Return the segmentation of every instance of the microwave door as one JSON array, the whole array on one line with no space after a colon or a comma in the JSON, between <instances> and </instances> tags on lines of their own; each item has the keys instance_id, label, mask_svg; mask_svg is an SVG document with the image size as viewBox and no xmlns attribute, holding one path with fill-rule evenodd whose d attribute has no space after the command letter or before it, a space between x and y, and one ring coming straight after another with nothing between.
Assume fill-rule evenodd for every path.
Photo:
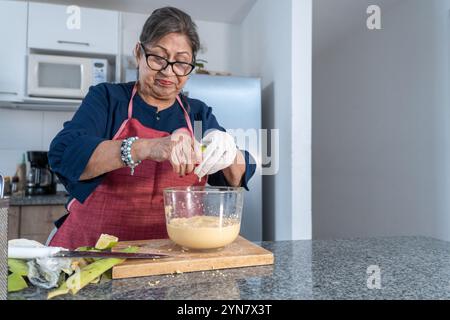
<instances>
[{"instance_id":1,"label":"microwave door","mask_svg":"<svg viewBox=\"0 0 450 320\"><path fill-rule=\"evenodd\" d=\"M85 70L86 64L82 61L69 57L34 55L30 61L30 69L28 83L28 92L29 96L54 98L83 98L85 94L84 89L84 82L86 78Z\"/></svg>"}]
</instances>

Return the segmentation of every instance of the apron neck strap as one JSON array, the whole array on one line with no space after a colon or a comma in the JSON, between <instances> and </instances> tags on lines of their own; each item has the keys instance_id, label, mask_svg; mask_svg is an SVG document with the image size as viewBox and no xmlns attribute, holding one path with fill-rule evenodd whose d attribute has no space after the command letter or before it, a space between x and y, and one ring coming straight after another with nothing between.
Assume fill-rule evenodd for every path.
<instances>
[{"instance_id":1,"label":"apron neck strap","mask_svg":"<svg viewBox=\"0 0 450 320\"><path fill-rule=\"evenodd\" d=\"M186 109L183 104L179 95L177 95L177 100L181 107L183 111L185 118L186 124L187 122L188 129L192 138L194 137L194 134L192 126L189 115Z\"/></svg>"},{"instance_id":2,"label":"apron neck strap","mask_svg":"<svg viewBox=\"0 0 450 320\"><path fill-rule=\"evenodd\" d=\"M133 106L133 99L135 96L137 92L137 87L138 83L137 81L135 85L134 85L130 101L129 100L128 111L128 119L130 120L132 118Z\"/></svg>"},{"instance_id":3,"label":"apron neck strap","mask_svg":"<svg viewBox=\"0 0 450 320\"><path fill-rule=\"evenodd\" d=\"M178 94L176 98L179 104L183 111L184 115L191 137L194 137L193 128L190 119L189 115L182 102L179 95ZM129 100L128 111L128 117L129 121L132 117L133 109L133 98L136 96L138 83L137 81L135 85L134 85L130 101Z\"/></svg>"}]
</instances>

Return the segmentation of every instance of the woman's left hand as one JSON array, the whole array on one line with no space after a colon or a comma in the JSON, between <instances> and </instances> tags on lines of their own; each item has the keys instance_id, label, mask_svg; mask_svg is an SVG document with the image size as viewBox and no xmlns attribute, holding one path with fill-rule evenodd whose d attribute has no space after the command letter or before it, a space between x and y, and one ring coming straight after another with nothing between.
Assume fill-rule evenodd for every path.
<instances>
[{"instance_id":1,"label":"woman's left hand","mask_svg":"<svg viewBox=\"0 0 450 320\"><path fill-rule=\"evenodd\" d=\"M206 135L202 141L202 145L206 147L206 151L202 155L202 163L193 171L200 179L206 175L210 175L229 167L234 163L237 156L237 147L232 136L226 132L215 130Z\"/></svg>"}]
</instances>

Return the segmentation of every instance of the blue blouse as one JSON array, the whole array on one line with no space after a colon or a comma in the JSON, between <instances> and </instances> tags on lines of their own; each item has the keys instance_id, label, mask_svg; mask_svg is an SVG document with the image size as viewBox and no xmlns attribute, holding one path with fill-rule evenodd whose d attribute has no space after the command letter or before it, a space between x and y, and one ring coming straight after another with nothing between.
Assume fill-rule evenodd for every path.
<instances>
[{"instance_id":1,"label":"blue blouse","mask_svg":"<svg viewBox=\"0 0 450 320\"><path fill-rule=\"evenodd\" d=\"M91 87L83 102L71 121L64 123L64 127L52 141L48 155L50 167L56 174L67 190L70 196L69 202L74 198L83 203L102 181L105 175L86 181L78 181L94 151L101 142L112 139L122 124L128 117L128 105L135 82L118 84L104 83ZM158 112L156 107L148 105L137 93L133 99L133 117L140 121L144 126L171 133L178 129L187 125L183 111L177 101L169 108ZM220 126L212 112L212 108L199 100L183 97L183 104L189 114L193 126L195 121L202 121L202 134L211 129L226 130ZM246 166L246 171L242 183L243 187L248 191L248 182L255 172L256 168L256 163L248 152L244 151ZM221 170L219 172L208 177L208 184L215 186L229 186Z\"/></svg>"}]
</instances>

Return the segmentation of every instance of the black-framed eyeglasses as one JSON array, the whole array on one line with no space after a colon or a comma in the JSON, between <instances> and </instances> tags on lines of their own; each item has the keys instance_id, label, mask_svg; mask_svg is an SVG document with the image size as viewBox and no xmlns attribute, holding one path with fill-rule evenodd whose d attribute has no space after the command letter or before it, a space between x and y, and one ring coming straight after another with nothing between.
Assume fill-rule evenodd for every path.
<instances>
[{"instance_id":1,"label":"black-framed eyeglasses","mask_svg":"<svg viewBox=\"0 0 450 320\"><path fill-rule=\"evenodd\" d=\"M170 64L175 75L180 76L187 76L195 69L195 65L191 63L184 62L178 61L170 62L165 58L154 54L150 54L146 52L144 45L141 42L140 45L143 51L143 55L146 57L146 61L149 68L155 71L161 71L166 69Z\"/></svg>"}]
</instances>

